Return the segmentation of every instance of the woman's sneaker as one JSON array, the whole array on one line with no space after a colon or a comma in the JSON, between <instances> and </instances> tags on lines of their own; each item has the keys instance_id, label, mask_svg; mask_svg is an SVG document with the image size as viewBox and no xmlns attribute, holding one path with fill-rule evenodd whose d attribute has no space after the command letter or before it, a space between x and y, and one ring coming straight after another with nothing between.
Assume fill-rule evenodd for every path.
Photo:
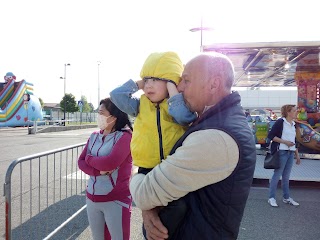
<instances>
[{"instance_id":1,"label":"woman's sneaker","mask_svg":"<svg viewBox=\"0 0 320 240\"><path fill-rule=\"evenodd\" d=\"M287 199L283 199L283 202L287 204L295 206L299 206L299 203L298 203L291 198L290 197Z\"/></svg>"},{"instance_id":2,"label":"woman's sneaker","mask_svg":"<svg viewBox=\"0 0 320 240\"><path fill-rule=\"evenodd\" d=\"M269 204L273 207L278 207L278 205L275 198L270 198L268 201Z\"/></svg>"}]
</instances>

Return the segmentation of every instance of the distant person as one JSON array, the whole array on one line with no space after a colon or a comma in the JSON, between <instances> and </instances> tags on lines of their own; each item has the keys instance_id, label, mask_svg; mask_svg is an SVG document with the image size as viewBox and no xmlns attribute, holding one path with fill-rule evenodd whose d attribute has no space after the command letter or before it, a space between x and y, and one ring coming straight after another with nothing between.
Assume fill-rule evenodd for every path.
<instances>
[{"instance_id":1,"label":"distant person","mask_svg":"<svg viewBox=\"0 0 320 240\"><path fill-rule=\"evenodd\" d=\"M240 224L252 182L256 159L256 150L253 135L247 123L245 115L241 106L241 99L239 93L230 91L234 81L234 71L231 61L224 55L216 53L211 55L203 54L194 58L186 64L178 89L182 94L186 104L190 110L196 112L199 117L177 142L165 160L151 170L147 175L137 174L132 177L130 184L130 190L136 205L142 210L143 220L146 230L148 239L166 239L168 235L167 228L162 224L158 215L159 207L166 209L169 203L182 199L187 203L187 213L171 239L181 240L198 239L204 240L221 239L237 239Z\"/></svg>"},{"instance_id":2,"label":"distant person","mask_svg":"<svg viewBox=\"0 0 320 240\"><path fill-rule=\"evenodd\" d=\"M251 116L250 113L249 109L246 109L245 111L245 115L246 117Z\"/></svg>"},{"instance_id":3,"label":"distant person","mask_svg":"<svg viewBox=\"0 0 320 240\"><path fill-rule=\"evenodd\" d=\"M140 73L141 79L135 82L130 80L110 93L111 99L118 108L130 115L135 117L134 128L131 144L131 149L134 165L139 167L138 172L146 174L167 157L173 146L185 131L188 124L196 119L196 114L191 112L187 107L183 99L182 94L178 92L176 85L179 83L183 69L183 65L178 55L173 52L156 52L149 55L144 64ZM175 225L178 224L185 213L185 206L182 200L180 205L177 201L171 212L167 211L161 215L163 221L168 228L172 227L171 232L174 231ZM140 89L143 89L144 93L139 99L132 96Z\"/></svg>"},{"instance_id":4,"label":"distant person","mask_svg":"<svg viewBox=\"0 0 320 240\"><path fill-rule=\"evenodd\" d=\"M277 120L278 118L279 117L275 114L277 113L272 112L271 116L271 120Z\"/></svg>"},{"instance_id":5,"label":"distant person","mask_svg":"<svg viewBox=\"0 0 320 240\"><path fill-rule=\"evenodd\" d=\"M274 124L271 130L268 135L268 139L272 140L271 149L272 155L278 148L280 152L280 169L275 169L270 183L268 203L273 207L278 207L276 199L276 192L278 183L281 176L282 178L281 182L283 194L283 202L295 206L299 206L299 203L295 201L290 197L289 184L289 180L293 164L295 153L296 159L296 164L300 164L300 159L299 155L298 150L295 145L296 130L294 121L297 116L297 110L295 105L282 105L281 110L282 118L279 118Z\"/></svg>"},{"instance_id":6,"label":"distant person","mask_svg":"<svg viewBox=\"0 0 320 240\"><path fill-rule=\"evenodd\" d=\"M112 240L130 240L130 223L132 199L129 190L129 183L132 167L132 160L130 150L131 133L132 127L127 114L118 109L111 101L109 97L100 101L100 104L97 118L100 131L93 132L90 137L78 160L79 167L82 171L90 176L88 181L86 190L87 194L87 213L93 240L99 240L103 239Z\"/></svg>"}]
</instances>

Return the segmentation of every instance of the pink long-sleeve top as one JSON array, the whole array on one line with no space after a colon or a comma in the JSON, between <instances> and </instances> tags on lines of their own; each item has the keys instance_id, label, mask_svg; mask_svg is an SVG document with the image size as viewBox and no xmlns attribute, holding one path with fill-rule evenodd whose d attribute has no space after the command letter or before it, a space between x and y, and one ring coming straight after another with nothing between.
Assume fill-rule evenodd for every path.
<instances>
[{"instance_id":1,"label":"pink long-sleeve top","mask_svg":"<svg viewBox=\"0 0 320 240\"><path fill-rule=\"evenodd\" d=\"M105 137L100 130L92 133L78 160L78 165L81 170L90 176L88 181L86 190L88 198L95 202L119 201L125 204L129 204L132 202L129 189L129 183L132 167L132 159L130 150L131 132L127 131L118 131L107 134ZM101 175L99 171L114 171L108 175Z\"/></svg>"}]
</instances>

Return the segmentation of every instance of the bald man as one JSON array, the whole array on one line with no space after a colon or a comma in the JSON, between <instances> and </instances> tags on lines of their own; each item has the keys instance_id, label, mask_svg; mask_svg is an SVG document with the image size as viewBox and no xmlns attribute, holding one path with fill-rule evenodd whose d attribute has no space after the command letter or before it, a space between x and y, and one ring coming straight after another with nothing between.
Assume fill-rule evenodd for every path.
<instances>
[{"instance_id":1,"label":"bald man","mask_svg":"<svg viewBox=\"0 0 320 240\"><path fill-rule=\"evenodd\" d=\"M186 64L178 90L182 93L186 104L190 110L198 113L198 118L178 141L173 148L169 156L156 167L148 175L136 174L130 182L130 191L136 206L143 210L142 212L147 238L153 240L169 238L168 231L161 222L158 213L162 211L160 207L181 198L187 203L187 213L181 223L174 232L170 234L170 239L211 239L237 239L239 228L252 182L256 158L255 144L252 132L248 125L242 108L240 94L230 91L234 81L234 72L232 62L225 56L218 53L209 55L203 54L194 58Z\"/></svg>"}]
</instances>

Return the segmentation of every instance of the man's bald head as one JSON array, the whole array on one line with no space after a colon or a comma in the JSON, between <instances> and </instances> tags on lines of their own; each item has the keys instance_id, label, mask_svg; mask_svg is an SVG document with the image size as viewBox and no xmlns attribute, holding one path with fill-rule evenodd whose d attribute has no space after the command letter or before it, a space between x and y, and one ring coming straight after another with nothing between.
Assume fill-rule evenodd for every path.
<instances>
[{"instance_id":1,"label":"man's bald head","mask_svg":"<svg viewBox=\"0 0 320 240\"><path fill-rule=\"evenodd\" d=\"M218 53L214 53L212 54L202 54L192 59L186 64L182 77L182 81L179 85L178 88L183 94L186 103L192 111L196 111L200 115L205 107L206 106L210 106L215 104L230 93L234 80L234 72L232 63L226 56Z\"/></svg>"},{"instance_id":2,"label":"man's bald head","mask_svg":"<svg viewBox=\"0 0 320 240\"><path fill-rule=\"evenodd\" d=\"M208 78L214 78L219 77L221 80L222 85L225 89L227 91L231 91L231 88L234 82L234 70L233 65L228 57L222 54L218 53L212 53L208 54L203 54L199 55L191 60L189 63L197 63L199 66L199 71L201 68L201 71L206 72L207 75L208 73Z\"/></svg>"}]
</instances>

